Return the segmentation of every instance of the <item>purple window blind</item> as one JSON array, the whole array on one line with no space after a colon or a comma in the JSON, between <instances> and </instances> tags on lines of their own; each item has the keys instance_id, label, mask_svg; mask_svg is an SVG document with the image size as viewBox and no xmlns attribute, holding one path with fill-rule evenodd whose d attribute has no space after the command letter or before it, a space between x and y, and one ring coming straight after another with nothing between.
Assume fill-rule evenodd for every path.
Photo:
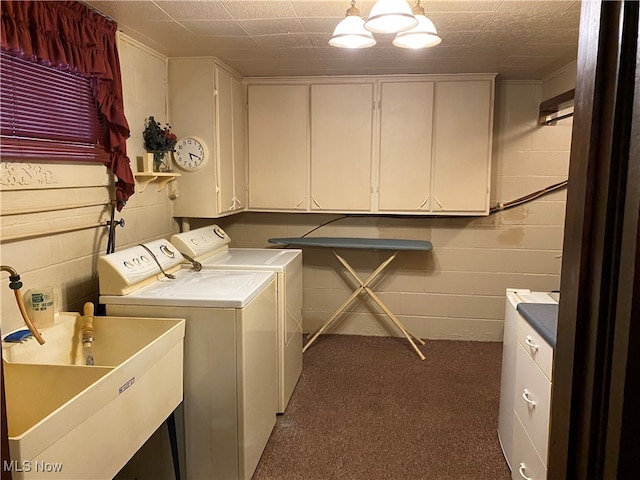
<instances>
[{"instance_id":1,"label":"purple window blind","mask_svg":"<svg viewBox=\"0 0 640 480\"><path fill-rule=\"evenodd\" d=\"M0 155L3 160L75 161L109 163L111 157L104 147L106 131L104 118L99 114L93 93L91 79L29 61L1 52L2 73L0 83Z\"/></svg>"}]
</instances>

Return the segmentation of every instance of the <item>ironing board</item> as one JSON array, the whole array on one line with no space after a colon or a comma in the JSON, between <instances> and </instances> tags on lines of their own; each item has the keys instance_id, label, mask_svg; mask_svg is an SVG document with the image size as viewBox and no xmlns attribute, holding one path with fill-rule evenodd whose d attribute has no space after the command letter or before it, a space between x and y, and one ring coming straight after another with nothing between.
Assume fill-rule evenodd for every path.
<instances>
[{"instance_id":1,"label":"ironing board","mask_svg":"<svg viewBox=\"0 0 640 480\"><path fill-rule=\"evenodd\" d=\"M322 326L319 330L315 332L303 348L304 353L324 331L328 328L360 293L365 292L375 301L389 318L408 340L420 359L425 360L424 356L417 346L415 342L424 345L424 341L411 334L374 292L369 286L393 260L399 252L404 250L427 251L432 249L432 243L425 241L394 239L338 237L293 237L289 238L272 238L268 240L270 243L303 247L311 247L330 248L334 255L359 285L353 292ZM366 280L361 280L351 266L335 249L345 249L388 250L392 252L390 256L380 264Z\"/></svg>"}]
</instances>

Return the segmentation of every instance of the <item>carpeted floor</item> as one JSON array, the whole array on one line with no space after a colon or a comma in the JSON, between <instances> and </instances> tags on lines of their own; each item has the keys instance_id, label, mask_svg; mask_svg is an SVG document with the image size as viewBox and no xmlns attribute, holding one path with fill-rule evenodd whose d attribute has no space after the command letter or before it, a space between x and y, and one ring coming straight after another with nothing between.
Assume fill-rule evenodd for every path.
<instances>
[{"instance_id":1,"label":"carpeted floor","mask_svg":"<svg viewBox=\"0 0 640 480\"><path fill-rule=\"evenodd\" d=\"M286 412L280 416L252 480L378 480L389 479L498 480L511 478L497 439L501 355L502 343L495 343L429 340L421 349L427 360L421 361L404 338L338 335L322 335L304 355L304 369Z\"/></svg>"}]
</instances>

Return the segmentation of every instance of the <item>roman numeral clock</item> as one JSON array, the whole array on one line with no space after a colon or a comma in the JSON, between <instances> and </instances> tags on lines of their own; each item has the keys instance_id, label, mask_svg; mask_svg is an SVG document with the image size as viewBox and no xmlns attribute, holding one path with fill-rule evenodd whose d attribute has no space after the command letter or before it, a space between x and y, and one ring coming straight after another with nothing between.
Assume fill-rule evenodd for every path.
<instances>
[{"instance_id":1,"label":"roman numeral clock","mask_svg":"<svg viewBox=\"0 0 640 480\"><path fill-rule=\"evenodd\" d=\"M188 171L195 171L204 166L208 158L208 149L205 142L201 139L190 135L179 140L174 148L174 159L177 166L182 169Z\"/></svg>"}]
</instances>

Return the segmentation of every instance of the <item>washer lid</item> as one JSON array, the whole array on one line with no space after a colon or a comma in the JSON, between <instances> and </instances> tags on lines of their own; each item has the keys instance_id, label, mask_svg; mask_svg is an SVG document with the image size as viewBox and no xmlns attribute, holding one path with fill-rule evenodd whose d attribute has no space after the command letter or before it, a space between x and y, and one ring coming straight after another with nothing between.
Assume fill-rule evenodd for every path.
<instances>
[{"instance_id":1,"label":"washer lid","mask_svg":"<svg viewBox=\"0 0 640 480\"><path fill-rule=\"evenodd\" d=\"M232 248L223 253L201 260L202 265L206 268L213 266L221 268L227 267L231 269L240 268L253 268L261 270L278 271L283 271L285 266L299 256L300 256L302 251L298 249L236 248Z\"/></svg>"},{"instance_id":2,"label":"washer lid","mask_svg":"<svg viewBox=\"0 0 640 480\"><path fill-rule=\"evenodd\" d=\"M199 272L184 269L175 273L176 280L163 278L130 294L118 296L110 295L100 297L100 303L107 304L130 305L153 305L218 308L243 308L262 291L275 276L270 272L209 270L203 270Z\"/></svg>"}]
</instances>

